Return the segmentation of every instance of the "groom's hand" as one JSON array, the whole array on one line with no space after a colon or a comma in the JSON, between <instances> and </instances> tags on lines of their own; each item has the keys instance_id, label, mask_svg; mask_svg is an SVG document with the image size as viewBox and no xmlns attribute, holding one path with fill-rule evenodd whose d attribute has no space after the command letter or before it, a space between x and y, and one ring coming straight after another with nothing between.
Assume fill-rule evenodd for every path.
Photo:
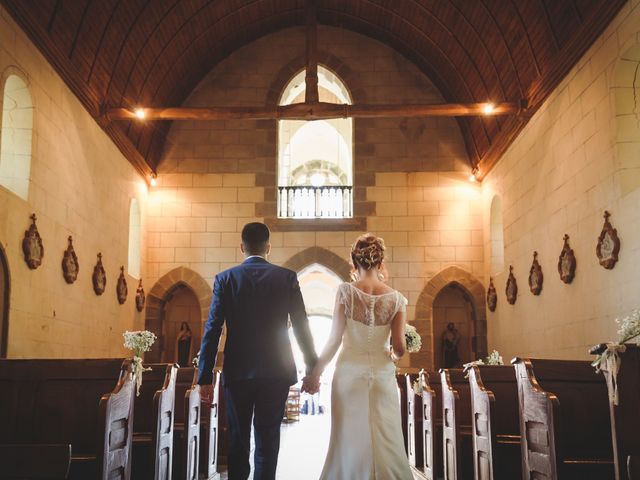
<instances>
[{"instance_id":1,"label":"groom's hand","mask_svg":"<svg viewBox=\"0 0 640 480\"><path fill-rule=\"evenodd\" d=\"M303 382L301 390L310 394L314 394L318 392L320 388L320 377L306 376L303 378Z\"/></svg>"},{"instance_id":2,"label":"groom's hand","mask_svg":"<svg viewBox=\"0 0 640 480\"><path fill-rule=\"evenodd\" d=\"M211 406L213 402L213 397L214 389L212 383L207 385L200 385L200 389L201 403L207 406Z\"/></svg>"}]
</instances>

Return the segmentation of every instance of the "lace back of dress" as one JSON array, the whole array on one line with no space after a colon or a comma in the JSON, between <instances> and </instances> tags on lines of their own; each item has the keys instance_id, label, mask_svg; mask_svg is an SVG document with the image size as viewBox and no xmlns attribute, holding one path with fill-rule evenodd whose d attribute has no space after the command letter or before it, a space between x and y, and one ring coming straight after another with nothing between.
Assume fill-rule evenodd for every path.
<instances>
[{"instance_id":1,"label":"lace back of dress","mask_svg":"<svg viewBox=\"0 0 640 480\"><path fill-rule=\"evenodd\" d=\"M395 291L380 295L370 295L349 284L344 284L343 291L339 293L344 295L345 312L346 317L363 324L373 326L381 326L389 324L399 309L399 294Z\"/></svg>"}]
</instances>

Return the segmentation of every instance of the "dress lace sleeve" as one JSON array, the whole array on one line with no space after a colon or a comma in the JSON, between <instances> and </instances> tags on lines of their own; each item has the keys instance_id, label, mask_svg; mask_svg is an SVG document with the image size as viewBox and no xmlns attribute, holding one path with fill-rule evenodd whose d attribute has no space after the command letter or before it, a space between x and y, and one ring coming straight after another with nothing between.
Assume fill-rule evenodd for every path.
<instances>
[{"instance_id":1,"label":"dress lace sleeve","mask_svg":"<svg viewBox=\"0 0 640 480\"><path fill-rule=\"evenodd\" d=\"M403 296L400 292L397 292L397 312L406 312L406 308L408 304L408 302L407 298Z\"/></svg>"},{"instance_id":2,"label":"dress lace sleeve","mask_svg":"<svg viewBox=\"0 0 640 480\"><path fill-rule=\"evenodd\" d=\"M348 314L350 310L351 299L349 293L349 285L346 283L342 283L338 288L336 293L335 308L337 309L339 305L343 305L346 314Z\"/></svg>"}]
</instances>

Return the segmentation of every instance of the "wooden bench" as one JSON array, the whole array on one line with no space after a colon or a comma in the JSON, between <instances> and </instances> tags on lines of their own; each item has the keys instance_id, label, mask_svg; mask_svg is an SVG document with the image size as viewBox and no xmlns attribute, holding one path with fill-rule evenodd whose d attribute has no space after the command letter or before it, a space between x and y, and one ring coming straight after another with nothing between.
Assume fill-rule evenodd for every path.
<instances>
[{"instance_id":1,"label":"wooden bench","mask_svg":"<svg viewBox=\"0 0 640 480\"><path fill-rule=\"evenodd\" d=\"M514 480L522 478L518 393L514 367L510 366L473 366L465 370L468 376L471 393L472 431L473 439L473 460L475 480Z\"/></svg>"},{"instance_id":2,"label":"wooden bench","mask_svg":"<svg viewBox=\"0 0 640 480\"><path fill-rule=\"evenodd\" d=\"M94 478L127 480L131 478L131 465L132 425L135 388L130 362L118 359L62 360L3 360L0 364L0 442L3 458L14 461L13 465L3 463L0 476L13 469L21 469L27 456L38 460L31 463L21 478L47 478L54 469L60 471L69 457L69 445L71 445L70 465L68 478L85 480Z\"/></svg>"},{"instance_id":3,"label":"wooden bench","mask_svg":"<svg viewBox=\"0 0 640 480\"><path fill-rule=\"evenodd\" d=\"M218 450L221 439L222 428L219 422L221 414L220 408L220 381L221 375L219 371L214 371L214 378L213 380L214 390L212 406L208 408L203 405L201 409L201 424L200 437L201 441L200 456L200 473L208 480L217 480L220 476L218 471L219 457Z\"/></svg>"},{"instance_id":4,"label":"wooden bench","mask_svg":"<svg viewBox=\"0 0 640 480\"><path fill-rule=\"evenodd\" d=\"M442 430L442 396L440 375L433 372L422 372L422 422L423 456L423 465L422 472L427 479L432 480L443 478Z\"/></svg>"},{"instance_id":5,"label":"wooden bench","mask_svg":"<svg viewBox=\"0 0 640 480\"><path fill-rule=\"evenodd\" d=\"M200 439L200 428L201 406L199 388L197 384L197 369L190 367L178 369L176 378L175 397L174 443L173 452L173 480L197 480L199 471Z\"/></svg>"},{"instance_id":6,"label":"wooden bench","mask_svg":"<svg viewBox=\"0 0 640 480\"><path fill-rule=\"evenodd\" d=\"M440 369L442 392L442 415L443 423L442 427L443 463L445 480L469 479L473 477L473 459L471 413L471 395L469 383L462 369Z\"/></svg>"},{"instance_id":7,"label":"wooden bench","mask_svg":"<svg viewBox=\"0 0 640 480\"><path fill-rule=\"evenodd\" d=\"M136 414L134 418L132 471L134 479L170 480L172 471L174 410L177 367L171 364L144 364L145 368L151 369L144 372L140 395L135 398L135 410Z\"/></svg>"},{"instance_id":8,"label":"wooden bench","mask_svg":"<svg viewBox=\"0 0 640 480\"><path fill-rule=\"evenodd\" d=\"M407 452L410 466L420 472L422 472L424 465L423 457L424 451L422 434L423 430L422 425L423 418L422 407L422 395L416 395L414 388L414 382L417 382L420 373L407 373L405 376L407 397L407 416L406 420L407 424Z\"/></svg>"},{"instance_id":9,"label":"wooden bench","mask_svg":"<svg viewBox=\"0 0 640 480\"><path fill-rule=\"evenodd\" d=\"M590 362L584 361L524 359L518 358L511 361L515 365L519 402L519 412L523 462L523 478L548 479L554 480L561 479L599 480L614 478L614 471L607 389L604 377L596 373Z\"/></svg>"},{"instance_id":10,"label":"wooden bench","mask_svg":"<svg viewBox=\"0 0 640 480\"><path fill-rule=\"evenodd\" d=\"M626 352L619 352L620 364L617 376L618 398L618 405L609 404L612 441L614 451L615 471L615 480L623 480L640 478L640 414L637 410L640 406L640 347L636 345L626 344ZM606 344L601 344L591 349L591 353L600 355L606 348Z\"/></svg>"}]
</instances>

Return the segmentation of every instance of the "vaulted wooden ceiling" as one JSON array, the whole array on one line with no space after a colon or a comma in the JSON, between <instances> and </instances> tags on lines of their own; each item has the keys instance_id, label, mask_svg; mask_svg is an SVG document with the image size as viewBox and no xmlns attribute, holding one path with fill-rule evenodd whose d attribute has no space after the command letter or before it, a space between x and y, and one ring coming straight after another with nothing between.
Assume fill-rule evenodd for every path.
<instances>
[{"instance_id":1,"label":"vaulted wooden ceiling","mask_svg":"<svg viewBox=\"0 0 640 480\"><path fill-rule=\"evenodd\" d=\"M102 115L112 107L155 106L179 106L203 77L220 61L242 46L268 33L305 23L305 0L37 0L0 0L129 160L145 175L157 168L170 122L136 123L127 121L107 122ZM411 60L429 76L449 103L518 101L526 98L530 109L523 115L497 118L471 117L459 119L471 165L479 165L484 174L505 150L529 118L619 11L625 0L316 0L319 23L353 30L388 44Z\"/></svg>"}]
</instances>

